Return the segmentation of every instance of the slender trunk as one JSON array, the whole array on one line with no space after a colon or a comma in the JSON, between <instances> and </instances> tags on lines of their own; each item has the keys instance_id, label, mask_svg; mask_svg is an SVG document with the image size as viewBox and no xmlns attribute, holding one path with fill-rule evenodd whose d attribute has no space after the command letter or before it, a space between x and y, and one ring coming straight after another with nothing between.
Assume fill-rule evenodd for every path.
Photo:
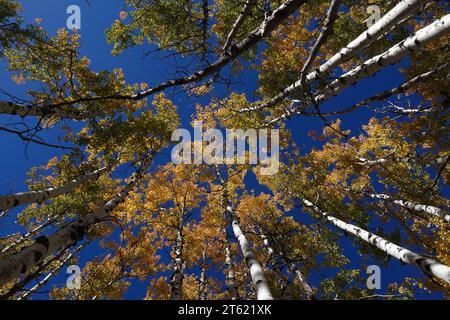
<instances>
[{"instance_id":1,"label":"slender trunk","mask_svg":"<svg viewBox=\"0 0 450 320\"><path fill-rule=\"evenodd\" d=\"M170 279L171 289L171 293L170 300L182 300L182 292L183 272L183 268L184 262L182 257L183 253L183 238L181 226L177 231L176 240L173 250L175 256L173 262L174 266L174 270L172 275Z\"/></svg>"},{"instance_id":2,"label":"slender trunk","mask_svg":"<svg viewBox=\"0 0 450 320\"><path fill-rule=\"evenodd\" d=\"M381 158L373 160L371 160L364 158L360 158L362 157L357 158L358 162L358 164L363 165L371 165L382 164L391 162L398 163L431 163L436 165L440 165L444 164L447 160L449 156L442 157L438 157L430 159L431 160L424 159L421 157L410 157L406 156L408 157L391 157Z\"/></svg>"},{"instance_id":3,"label":"slender trunk","mask_svg":"<svg viewBox=\"0 0 450 320\"><path fill-rule=\"evenodd\" d=\"M42 107L31 105L23 105L11 102L0 101L0 114L4 114L17 115L21 117L32 116L41 117L39 118L57 117L63 119L82 120L86 119L93 115L79 111L65 107Z\"/></svg>"},{"instance_id":4,"label":"slender trunk","mask_svg":"<svg viewBox=\"0 0 450 320\"><path fill-rule=\"evenodd\" d=\"M274 273L278 276L278 284L280 288L281 294L282 299L288 300L292 300L293 298L292 293L290 292L288 283L286 282L279 263L275 254L275 252L271 246L269 241L265 234L261 233L260 232L260 236L262 240L263 244L267 251L269 257L268 262L272 265Z\"/></svg>"},{"instance_id":5,"label":"slender trunk","mask_svg":"<svg viewBox=\"0 0 450 320\"><path fill-rule=\"evenodd\" d=\"M338 111L330 112L321 114L326 117L340 115L348 113L368 105L373 102L380 101L388 98L394 95L404 93L416 84L426 81L431 78L435 76L440 72L448 68L450 64L446 63L444 65L425 73L419 75L411 79L397 87L384 91L368 98L353 105ZM416 109L406 110L408 109L397 110L397 112L412 114L425 111L434 110L429 108L420 108Z\"/></svg>"},{"instance_id":6,"label":"slender trunk","mask_svg":"<svg viewBox=\"0 0 450 320\"><path fill-rule=\"evenodd\" d=\"M289 270L293 273L294 273L301 287L301 289L305 297L305 298L310 300L315 298L313 291L311 287L306 280L301 271L295 264L296 263L289 263L288 266Z\"/></svg>"},{"instance_id":7,"label":"slender trunk","mask_svg":"<svg viewBox=\"0 0 450 320\"><path fill-rule=\"evenodd\" d=\"M45 258L66 247L74 245L86 235L88 228L97 223L103 222L119 204L123 202L139 180L149 167L151 162L151 157L147 155L142 162L140 169L134 173L129 183L115 196L104 205L98 208L93 212L78 218L65 227L50 235L38 237L33 244L25 248L21 251L0 261L0 286L5 284L12 280L17 278L22 274L26 272L36 265L42 262Z\"/></svg>"},{"instance_id":8,"label":"slender trunk","mask_svg":"<svg viewBox=\"0 0 450 320\"><path fill-rule=\"evenodd\" d=\"M242 230L239 223L236 215L228 204L226 208L230 216L231 224L234 234L239 243L241 250L247 266L249 270L252 281L254 287L257 300L273 300L268 283L266 279L261 265L257 259L252 249L250 244Z\"/></svg>"},{"instance_id":9,"label":"slender trunk","mask_svg":"<svg viewBox=\"0 0 450 320\"><path fill-rule=\"evenodd\" d=\"M428 0L404 0L399 3L390 11L368 29L348 44L332 57L315 70L307 74L305 81L307 85L318 79L322 75L328 73L336 67L353 56L363 48L368 46L389 31L401 21L415 14ZM301 79L300 79L275 96L269 101L258 106L257 109L264 109L272 106L281 101L293 93L303 89ZM248 111L252 109L250 107Z\"/></svg>"},{"instance_id":10,"label":"slender trunk","mask_svg":"<svg viewBox=\"0 0 450 320\"><path fill-rule=\"evenodd\" d=\"M23 204L30 203L42 203L47 200L70 192L87 181L95 180L108 170L106 167L100 169L88 174L84 175L80 179L75 179L59 187L51 188L39 191L32 191L0 196L0 209L3 210L13 208Z\"/></svg>"},{"instance_id":11,"label":"slender trunk","mask_svg":"<svg viewBox=\"0 0 450 320\"><path fill-rule=\"evenodd\" d=\"M22 279L11 287L11 289L7 292L1 295L0 296L0 300L3 300L8 299L12 297L16 294L21 291L23 291L23 288L30 282L35 279L39 277L43 271L53 263L61 258L66 252L66 250L63 250L56 255L52 257L40 265L38 267L34 272L28 274Z\"/></svg>"},{"instance_id":12,"label":"slender trunk","mask_svg":"<svg viewBox=\"0 0 450 320\"><path fill-rule=\"evenodd\" d=\"M68 254L64 259L59 262L57 266L46 275L43 279L38 281L37 284L23 294L19 297L18 296L17 300L24 300L44 286L50 279L54 277L73 256L78 253L90 243L91 242L85 242L74 250L74 251Z\"/></svg>"},{"instance_id":13,"label":"slender trunk","mask_svg":"<svg viewBox=\"0 0 450 320\"><path fill-rule=\"evenodd\" d=\"M228 35L222 50L224 52L226 52L231 45L238 30L241 26L245 19L248 15L252 7L256 2L256 0L247 0L244 5L238 17L232 27Z\"/></svg>"},{"instance_id":14,"label":"slender trunk","mask_svg":"<svg viewBox=\"0 0 450 320\"><path fill-rule=\"evenodd\" d=\"M199 288L199 300L206 300L207 298L207 294L206 287L207 289L206 276L207 265L206 262L206 253L207 252L203 251L202 255L201 274L200 272L199 283L200 281Z\"/></svg>"},{"instance_id":15,"label":"slender trunk","mask_svg":"<svg viewBox=\"0 0 450 320\"><path fill-rule=\"evenodd\" d=\"M238 300L238 296L237 291L235 280L235 271L234 266L232 261L230 245L227 235L226 230L224 230L226 238L225 243L225 262L227 269L226 277L227 285L227 289L229 293L231 300Z\"/></svg>"},{"instance_id":16,"label":"slender trunk","mask_svg":"<svg viewBox=\"0 0 450 320\"><path fill-rule=\"evenodd\" d=\"M295 264L296 263L291 262L286 258L285 254L281 249L278 253L278 254L283 262L288 268L289 271L294 274L299 283L301 287L302 292L304 295L306 299L315 299L313 291L311 287L308 283L300 270ZM267 242L268 244L268 238L267 240L266 238Z\"/></svg>"},{"instance_id":17,"label":"slender trunk","mask_svg":"<svg viewBox=\"0 0 450 320\"><path fill-rule=\"evenodd\" d=\"M442 264L434 260L415 253L397 245L363 229L336 218L328 213L321 210L315 205L307 199L302 199L302 200L306 207L311 208L316 212L324 216L330 222L337 227L373 245L382 250L391 256L405 263L415 265L424 273L432 277L438 278L450 284L450 267Z\"/></svg>"},{"instance_id":18,"label":"slender trunk","mask_svg":"<svg viewBox=\"0 0 450 320\"><path fill-rule=\"evenodd\" d=\"M20 237L20 238L9 245L5 247L1 250L1 253L4 253L17 246L23 243L23 242L39 233L47 227L54 223L56 221L57 217L52 217L52 218L31 230L24 235Z\"/></svg>"},{"instance_id":19,"label":"slender trunk","mask_svg":"<svg viewBox=\"0 0 450 320\"><path fill-rule=\"evenodd\" d=\"M27 297L47 283L52 277L56 275L70 258L75 254L79 252L89 244L89 241L84 243L78 247L72 252L67 254L67 250L63 250L39 266L33 273L29 274L25 277L19 282L14 285L8 292L0 297L0 299L6 299L10 298L18 292L23 291L24 293L17 299L19 300L27 298ZM26 290L23 288L30 282L35 279L40 277L44 270L56 261L58 261L57 265L41 280L38 280L36 285L32 289ZM65 256L62 260L60 259Z\"/></svg>"},{"instance_id":20,"label":"slender trunk","mask_svg":"<svg viewBox=\"0 0 450 320\"><path fill-rule=\"evenodd\" d=\"M251 277L257 300L273 300L268 283L265 277L263 270L252 249L250 244L240 226L237 216L231 207L228 195L227 184L220 174L217 164L215 167L223 188L222 201L221 203L225 210L228 220L232 227L235 238L237 239L243 256Z\"/></svg>"},{"instance_id":21,"label":"slender trunk","mask_svg":"<svg viewBox=\"0 0 450 320\"><path fill-rule=\"evenodd\" d=\"M223 232L225 239L225 264L227 269L226 278L227 290L229 294L229 298L232 300L237 300L239 299L235 276L236 275L233 263L231 252L231 248L227 230L224 226ZM222 195L220 204L222 209L224 210L224 218L229 221L228 213L226 207L229 201L227 189L227 185L224 179L222 177L218 165L215 166L216 173L219 178L221 185L224 190Z\"/></svg>"},{"instance_id":22,"label":"slender trunk","mask_svg":"<svg viewBox=\"0 0 450 320\"><path fill-rule=\"evenodd\" d=\"M450 213L446 212L446 211L436 207L429 205L419 204L409 201L401 199L396 199L386 194L379 194L369 193L368 196L374 199L379 199L390 202L405 208L418 212L423 212L440 218L447 222L450 222Z\"/></svg>"}]
</instances>

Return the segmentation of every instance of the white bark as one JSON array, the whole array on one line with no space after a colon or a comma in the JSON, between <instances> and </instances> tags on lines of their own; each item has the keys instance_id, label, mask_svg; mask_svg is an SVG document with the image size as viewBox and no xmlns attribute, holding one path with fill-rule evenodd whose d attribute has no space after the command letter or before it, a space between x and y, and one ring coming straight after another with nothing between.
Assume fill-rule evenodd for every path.
<instances>
[{"instance_id":1,"label":"white bark","mask_svg":"<svg viewBox=\"0 0 450 320\"><path fill-rule=\"evenodd\" d=\"M177 230L176 241L173 250L175 256L173 260L174 264L174 270L170 280L171 288L171 300L182 300L182 293L183 271L183 266L184 262L182 258L183 250L183 237L181 227Z\"/></svg>"},{"instance_id":2,"label":"white bark","mask_svg":"<svg viewBox=\"0 0 450 320\"><path fill-rule=\"evenodd\" d=\"M9 245L8 245L1 249L1 253L4 253L10 250L10 249L19 245L29 238L34 236L39 233L44 229L49 226L54 222L55 222L57 217L52 217L52 218L31 230Z\"/></svg>"},{"instance_id":3,"label":"white bark","mask_svg":"<svg viewBox=\"0 0 450 320\"><path fill-rule=\"evenodd\" d=\"M2 210L4 211L0 211L0 220L2 218L8 214L9 210Z\"/></svg>"},{"instance_id":4,"label":"white bark","mask_svg":"<svg viewBox=\"0 0 450 320\"><path fill-rule=\"evenodd\" d=\"M108 201L105 205L86 215L78 218L65 227L50 235L37 238L33 244L25 248L21 251L0 261L0 286L5 284L14 279L18 278L21 274L26 272L49 256L62 249L75 244L84 237L89 228L97 223L103 222L118 205L123 202L129 193L134 187L137 182L150 166L151 161L151 157L147 156L143 161L138 171L134 173L130 181L118 194Z\"/></svg>"},{"instance_id":5,"label":"white bark","mask_svg":"<svg viewBox=\"0 0 450 320\"><path fill-rule=\"evenodd\" d=\"M331 97L342 91L346 88L362 79L370 76L379 71L382 67L399 62L404 57L408 54L409 51L417 51L433 41L450 34L450 14L445 16L424 28L417 31L415 35L407 38L383 53L376 56L366 61L361 65L349 71L332 82L328 86L323 89L323 93L316 96L314 100L318 103Z\"/></svg>"},{"instance_id":6,"label":"white bark","mask_svg":"<svg viewBox=\"0 0 450 320\"><path fill-rule=\"evenodd\" d=\"M328 73L337 66L353 56L363 48L368 46L389 31L402 20L411 16L421 8L429 0L403 0L390 11L368 29L348 44L332 57L315 70L306 75L305 83L309 84L318 79L320 75ZM253 108L249 108L244 111L259 110L273 106L294 92L301 89L303 84L300 78L293 84L286 88L280 93L267 102Z\"/></svg>"},{"instance_id":7,"label":"white bark","mask_svg":"<svg viewBox=\"0 0 450 320\"><path fill-rule=\"evenodd\" d=\"M373 160L366 159L361 157L357 158L358 162L357 163L361 165L371 165L382 164L391 162L398 163L418 163L427 164L440 165L444 164L447 160L449 156L439 157L427 159L429 157L423 157L419 156L413 157L406 156L404 157L392 157L380 158Z\"/></svg>"},{"instance_id":8,"label":"white bark","mask_svg":"<svg viewBox=\"0 0 450 320\"><path fill-rule=\"evenodd\" d=\"M286 281L281 269L274 250L271 246L269 241L266 235L260 232L260 236L263 242L263 244L267 251L269 258L269 263L271 263L274 271L276 275L277 274L279 279L278 284L280 288L281 293L281 297L284 299L288 299L289 300L293 298L293 297L289 289L288 283Z\"/></svg>"},{"instance_id":9,"label":"white bark","mask_svg":"<svg viewBox=\"0 0 450 320\"><path fill-rule=\"evenodd\" d=\"M23 118L27 116L34 116L43 118L52 117L52 116L57 117L63 119L82 120L87 119L90 115L78 111L72 110L68 107L42 107L30 105L23 105L11 102L0 101L0 114L4 114L17 115Z\"/></svg>"},{"instance_id":10,"label":"white bark","mask_svg":"<svg viewBox=\"0 0 450 320\"><path fill-rule=\"evenodd\" d=\"M401 94L408 90L415 85L419 83L424 82L433 77L440 72L445 70L449 68L449 62L443 65L428 72L419 75L410 79L399 86L391 89L386 90L363 100L349 107L340 110L321 114L325 117L340 115L348 113L365 106L368 106L370 103L383 100L397 94ZM433 108L427 108L405 109L393 106L394 108L393 112L399 112L405 114L412 114L422 112L427 112L433 110Z\"/></svg>"},{"instance_id":11,"label":"white bark","mask_svg":"<svg viewBox=\"0 0 450 320\"><path fill-rule=\"evenodd\" d=\"M417 31L415 35L408 38L394 46L385 52L366 61L361 65L351 70L339 77L324 88L322 92L315 96L314 100L316 104L320 103L329 98L341 92L349 86L355 84L360 80L373 75L386 65L397 63L410 51L416 51L437 39L450 33L450 14L445 16L426 27ZM288 118L292 115L298 114L302 114L303 110L298 110L298 107L293 103L291 107L282 115L271 120L262 126L268 127L278 122ZM255 110L260 109L259 107L254 107ZM251 108L246 109L251 111Z\"/></svg>"},{"instance_id":12,"label":"white bark","mask_svg":"<svg viewBox=\"0 0 450 320\"><path fill-rule=\"evenodd\" d=\"M10 209L23 204L30 203L41 203L49 199L68 193L74 189L81 185L86 181L95 180L105 172L109 169L104 167L91 173L85 175L78 179L75 179L59 187L44 189L46 190L24 192L0 196L0 210Z\"/></svg>"},{"instance_id":13,"label":"white bark","mask_svg":"<svg viewBox=\"0 0 450 320\"><path fill-rule=\"evenodd\" d=\"M273 300L268 283L266 279L261 265L256 258L254 253L251 248L251 246L241 228L237 218L230 206L226 206L227 211L230 215L233 232L238 241L244 258L247 266L249 270L252 281L255 291L257 300Z\"/></svg>"},{"instance_id":14,"label":"white bark","mask_svg":"<svg viewBox=\"0 0 450 320\"><path fill-rule=\"evenodd\" d=\"M398 23L402 20L411 16L416 12L429 1L427 0L404 0L399 3L385 15L368 29L351 42L344 48L323 64L316 70L308 75L307 79L309 82L316 79L321 74L328 72L350 57L355 55L359 50L373 43L387 32Z\"/></svg>"},{"instance_id":15,"label":"white bark","mask_svg":"<svg viewBox=\"0 0 450 320\"><path fill-rule=\"evenodd\" d=\"M292 263L288 265L289 270L294 273L301 286L303 293L307 299L313 299L314 295L313 290L306 280L299 268L293 263Z\"/></svg>"},{"instance_id":16,"label":"white bark","mask_svg":"<svg viewBox=\"0 0 450 320\"><path fill-rule=\"evenodd\" d=\"M227 286L231 300L237 300L238 298L237 290L235 282L235 272L234 267L231 256L231 252L230 245L228 239L226 239L225 246L225 262L227 269L227 273L226 278L227 282ZM226 230L225 233L226 235Z\"/></svg>"},{"instance_id":17,"label":"white bark","mask_svg":"<svg viewBox=\"0 0 450 320\"><path fill-rule=\"evenodd\" d=\"M301 271L299 269L295 264L296 263L288 263L287 259L282 251L278 253L282 260L284 264L286 264L290 272L294 273L301 287L303 293L307 299L311 299L315 297L314 296L313 291L311 287L307 282ZM266 247L270 256L274 254L274 250L270 247L269 242L266 236L262 234L261 236L263 240L263 242Z\"/></svg>"},{"instance_id":18,"label":"white bark","mask_svg":"<svg viewBox=\"0 0 450 320\"><path fill-rule=\"evenodd\" d=\"M18 296L17 300L24 300L26 299L35 292L39 290L41 288L52 279L75 254L80 252L84 247L86 247L89 242L87 242L80 246L72 252L68 254L65 258L58 263L56 267L49 272L43 279L37 281L36 285L35 285L19 297Z\"/></svg>"},{"instance_id":19,"label":"white bark","mask_svg":"<svg viewBox=\"0 0 450 320\"><path fill-rule=\"evenodd\" d=\"M226 52L231 45L236 34L238 30L248 15L253 5L255 4L256 0L247 0L242 9L241 12L232 27L228 35L222 50L224 52Z\"/></svg>"},{"instance_id":20,"label":"white bark","mask_svg":"<svg viewBox=\"0 0 450 320\"><path fill-rule=\"evenodd\" d=\"M62 251L53 256L42 263L32 272L27 274L23 277L17 282L5 293L0 295L0 300L4 300L12 298L19 292L23 291L26 285L35 279L39 278L43 272L55 262L61 259L67 252L67 250L62 250Z\"/></svg>"},{"instance_id":21,"label":"white bark","mask_svg":"<svg viewBox=\"0 0 450 320\"><path fill-rule=\"evenodd\" d=\"M409 201L401 199L396 199L386 194L379 194L369 193L368 196L374 199L379 199L390 202L405 208L415 211L419 212L423 212L440 218L447 222L450 222L450 214L444 210L434 206L429 205L419 204Z\"/></svg>"},{"instance_id":22,"label":"white bark","mask_svg":"<svg viewBox=\"0 0 450 320\"><path fill-rule=\"evenodd\" d=\"M415 253L409 250L399 246L376 235L354 225L345 222L336 218L330 214L321 210L307 199L302 199L305 206L310 208L326 217L327 220L337 227L373 245L382 250L391 256L405 263L418 266L421 271L430 276L438 278L450 284L450 267L442 264L434 260Z\"/></svg>"},{"instance_id":23,"label":"white bark","mask_svg":"<svg viewBox=\"0 0 450 320\"><path fill-rule=\"evenodd\" d=\"M199 279L200 284L199 285L199 300L207 300L207 294L206 287L207 289L206 276L206 272L207 268L206 261L206 253L204 249L202 253L202 258L201 271Z\"/></svg>"},{"instance_id":24,"label":"white bark","mask_svg":"<svg viewBox=\"0 0 450 320\"><path fill-rule=\"evenodd\" d=\"M391 162L398 163L409 163L413 161L408 157L397 157L381 158L374 160L370 160L362 157L358 157L356 163L363 166L367 165L372 166L378 164L382 164Z\"/></svg>"}]
</instances>

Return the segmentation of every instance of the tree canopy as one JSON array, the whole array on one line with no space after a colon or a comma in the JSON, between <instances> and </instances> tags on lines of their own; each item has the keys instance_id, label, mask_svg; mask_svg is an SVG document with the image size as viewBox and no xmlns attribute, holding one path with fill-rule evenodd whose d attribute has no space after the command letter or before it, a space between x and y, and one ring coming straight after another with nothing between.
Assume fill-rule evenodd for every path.
<instances>
[{"instance_id":1,"label":"tree canopy","mask_svg":"<svg viewBox=\"0 0 450 320\"><path fill-rule=\"evenodd\" d=\"M409 0L392 1L316 0L126 0L111 9L116 16L98 42L109 49L108 55L86 55L85 33L90 30L46 30L45 22L15 0L0 0L0 62L8 79L8 87L0 85L0 130L4 137L15 136L28 160L26 190L3 185L0 197L0 299L186 299L190 300L341 299L450 299L449 110L450 92L448 50L450 19L447 1ZM257 133L272 141L259 150L249 148L225 162L175 163L172 156L175 129L191 129L195 123L202 123L202 132L226 133L231 129ZM277 170L267 175L264 162L250 163L263 151L274 156L275 133L279 149ZM66 284L68 265L80 266L79 287ZM213 140L188 141L189 150L212 150ZM381 267L381 287L371 287L370 266ZM30 147L36 145L47 160L44 164L35 162ZM115 68L99 70L97 61L114 61ZM138 69L128 70L126 61L140 57ZM145 70L165 74L152 84ZM3 147L3 157L9 157L7 147ZM374 4L381 16L373 15Z\"/></svg>"}]
</instances>

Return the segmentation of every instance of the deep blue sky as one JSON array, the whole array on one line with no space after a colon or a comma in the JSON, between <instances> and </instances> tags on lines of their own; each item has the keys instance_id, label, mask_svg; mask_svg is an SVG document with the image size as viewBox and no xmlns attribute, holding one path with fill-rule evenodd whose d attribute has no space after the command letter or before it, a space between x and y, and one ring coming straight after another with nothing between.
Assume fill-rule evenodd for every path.
<instances>
[{"instance_id":1,"label":"deep blue sky","mask_svg":"<svg viewBox=\"0 0 450 320\"><path fill-rule=\"evenodd\" d=\"M139 83L143 81L154 85L170 77L171 69L161 62L148 57L144 59L144 50L140 48L128 50L123 54L116 57L110 55L111 47L106 44L105 31L117 17L122 8L123 1L99 0L90 0L91 6L81 0L22 0L24 10L23 15L29 23L37 17L43 19L42 26L53 36L59 28L65 27L67 17L66 8L73 3L79 5L82 11L81 40L82 45L81 52L91 60L91 67L96 71L113 69L118 67L123 68L128 83ZM0 158L0 193L16 192L25 190L26 172L33 166L44 164L53 156L61 154L61 151L30 144L27 152L28 160L24 155L25 150L22 141L10 134L1 133L0 150L7 150ZM399 84L403 78L398 72L398 66L390 66L376 76L360 82L326 104L328 108L347 106L369 95ZM306 133L311 130L320 131L323 125L319 118L299 118L289 123L296 142L305 151L311 147L311 140ZM401 283L405 276L421 276L414 266L402 266L396 261L391 261L387 269L382 269L382 278L383 288L377 293L384 293L388 283L395 281ZM6 65L4 61L0 61L0 87L8 92L20 97L26 97L27 86L18 86L11 81L11 75L5 71ZM342 118L345 129L352 129L353 133L359 133L361 124L366 124L371 115L366 110L360 110ZM173 100L177 105L182 117L184 127L186 127L197 100L180 95ZM245 85L235 86L231 88L241 92L247 92L249 97L256 87L255 74L247 73L238 79ZM352 241L348 238L341 241L352 262L349 267L360 267L360 261L353 248ZM126 294L126 298L141 298L145 296L147 283L142 283L135 286ZM80 263L82 267L86 260L99 252L94 243L84 251ZM57 129L51 129L43 135L49 142L57 142ZM65 269L46 289L54 285L63 286L66 278ZM18 120L13 117L0 116L0 125ZM8 234L16 230L10 226L6 228L0 225L0 235ZM316 286L319 278L316 273L310 280ZM14 211L6 221L10 222L14 221ZM34 296L35 299L41 299L47 296L43 294ZM250 189L258 187L250 181ZM221 92L224 96L227 92Z\"/></svg>"}]
</instances>

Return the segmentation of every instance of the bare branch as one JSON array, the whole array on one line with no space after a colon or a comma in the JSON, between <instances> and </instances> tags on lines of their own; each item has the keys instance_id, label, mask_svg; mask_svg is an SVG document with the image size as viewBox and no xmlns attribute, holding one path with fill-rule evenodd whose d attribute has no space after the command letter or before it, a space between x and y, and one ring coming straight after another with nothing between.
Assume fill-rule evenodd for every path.
<instances>
[{"instance_id":1,"label":"bare branch","mask_svg":"<svg viewBox=\"0 0 450 320\"><path fill-rule=\"evenodd\" d=\"M41 145L49 147L62 149L67 150L77 150L76 148L53 144L44 142L45 141L35 139L24 135L23 132L10 129L4 127L0 127L0 131L4 131L10 133L16 134L19 138L28 143L31 142Z\"/></svg>"}]
</instances>

